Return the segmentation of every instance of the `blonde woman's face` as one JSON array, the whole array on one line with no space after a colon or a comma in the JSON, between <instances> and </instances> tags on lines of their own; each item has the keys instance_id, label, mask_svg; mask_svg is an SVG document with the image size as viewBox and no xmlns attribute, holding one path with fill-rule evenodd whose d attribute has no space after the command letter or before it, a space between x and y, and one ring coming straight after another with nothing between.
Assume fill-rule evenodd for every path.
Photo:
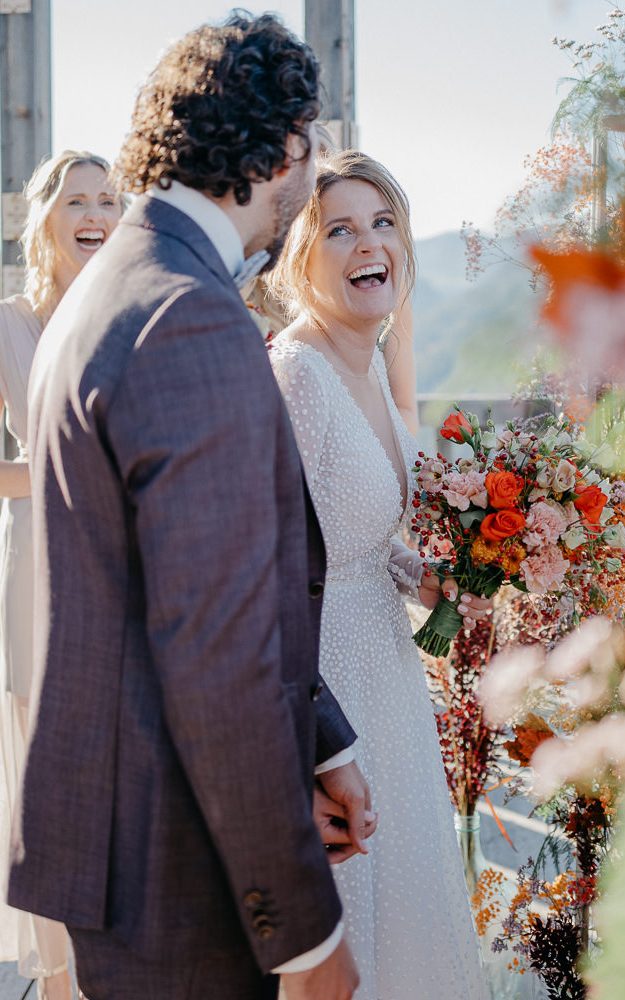
<instances>
[{"instance_id":1,"label":"blonde woman's face","mask_svg":"<svg viewBox=\"0 0 625 1000\"><path fill-rule=\"evenodd\" d=\"M111 188L105 170L93 163L74 164L68 171L61 189L47 219L48 230L53 241L55 254L55 281L64 291L90 258L106 241L117 224L121 215L121 202Z\"/></svg>"},{"instance_id":2,"label":"blonde woman's face","mask_svg":"<svg viewBox=\"0 0 625 1000\"><path fill-rule=\"evenodd\" d=\"M319 231L311 247L307 267L307 275L312 291L314 308L329 319L333 318L352 326L362 322L380 322L396 308L403 282L405 252L393 210L381 192L371 183L355 179L336 181L327 189L320 202L321 219Z\"/></svg>"}]
</instances>

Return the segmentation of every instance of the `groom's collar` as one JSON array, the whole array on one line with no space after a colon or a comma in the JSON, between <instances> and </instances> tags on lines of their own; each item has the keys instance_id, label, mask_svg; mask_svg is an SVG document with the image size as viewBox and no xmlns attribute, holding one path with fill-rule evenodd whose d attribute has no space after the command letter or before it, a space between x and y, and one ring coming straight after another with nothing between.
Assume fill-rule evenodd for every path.
<instances>
[{"instance_id":1,"label":"groom's collar","mask_svg":"<svg viewBox=\"0 0 625 1000\"><path fill-rule=\"evenodd\" d=\"M238 288L241 288L257 275L269 259L269 253L264 250L258 251L246 260L244 256L244 249L238 231L226 213L213 201L198 191L173 180L169 189L165 190L156 186L149 189L147 194L174 207L188 216L197 224L212 242Z\"/></svg>"},{"instance_id":2,"label":"groom's collar","mask_svg":"<svg viewBox=\"0 0 625 1000\"><path fill-rule=\"evenodd\" d=\"M238 232L226 213L211 200L196 190L188 187L174 180L168 190L155 186L149 189L147 194L174 207L188 216L200 227L213 244L231 277L240 271L244 264L244 252L242 242Z\"/></svg>"}]
</instances>

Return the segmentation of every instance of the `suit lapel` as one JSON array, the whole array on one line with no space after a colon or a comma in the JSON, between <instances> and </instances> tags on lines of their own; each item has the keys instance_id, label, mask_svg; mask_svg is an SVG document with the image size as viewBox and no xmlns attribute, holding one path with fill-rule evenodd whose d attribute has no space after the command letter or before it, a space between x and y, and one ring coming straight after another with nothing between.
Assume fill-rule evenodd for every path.
<instances>
[{"instance_id":1,"label":"suit lapel","mask_svg":"<svg viewBox=\"0 0 625 1000\"><path fill-rule=\"evenodd\" d=\"M142 228L154 231L179 241L189 250L209 269L227 283L233 280L225 266L222 258L211 241L202 229L184 212L158 199L144 195L139 197L121 219L120 225L138 226Z\"/></svg>"}]
</instances>

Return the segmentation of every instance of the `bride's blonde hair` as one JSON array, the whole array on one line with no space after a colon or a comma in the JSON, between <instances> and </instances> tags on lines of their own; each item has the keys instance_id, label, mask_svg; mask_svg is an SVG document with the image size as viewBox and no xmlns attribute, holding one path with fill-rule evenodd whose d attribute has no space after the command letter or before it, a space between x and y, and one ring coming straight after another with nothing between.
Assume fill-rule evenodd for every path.
<instances>
[{"instance_id":1,"label":"bride's blonde hair","mask_svg":"<svg viewBox=\"0 0 625 1000\"><path fill-rule=\"evenodd\" d=\"M266 281L270 291L282 304L291 319L303 312L313 312L311 288L306 275L310 250L319 230L321 218L321 200L328 189L340 180L360 180L372 184L387 201L395 216L395 223L405 251L405 273L404 288L405 298L409 297L414 285L416 273L416 262L410 224L409 203L404 191L392 175L382 164L365 154L351 149L321 157L318 163L317 178L312 196L291 227L279 260Z\"/></svg>"},{"instance_id":2,"label":"bride's blonde hair","mask_svg":"<svg viewBox=\"0 0 625 1000\"><path fill-rule=\"evenodd\" d=\"M24 194L28 205L27 221L20 240L26 268L25 285L25 294L35 313L46 323L57 304L58 293L54 279L54 243L46 223L49 215L62 189L68 172L75 165L94 164L108 174L111 168L105 159L86 151L65 150L56 156L46 159L37 167L25 188Z\"/></svg>"}]
</instances>

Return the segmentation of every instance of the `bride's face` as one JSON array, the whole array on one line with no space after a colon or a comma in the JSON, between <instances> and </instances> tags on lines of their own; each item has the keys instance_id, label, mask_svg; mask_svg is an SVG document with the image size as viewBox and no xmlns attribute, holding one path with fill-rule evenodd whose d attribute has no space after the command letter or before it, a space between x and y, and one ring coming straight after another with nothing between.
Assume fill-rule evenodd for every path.
<instances>
[{"instance_id":1,"label":"bride's face","mask_svg":"<svg viewBox=\"0 0 625 1000\"><path fill-rule=\"evenodd\" d=\"M405 252L393 212L385 197L372 183L351 179L336 181L322 196L320 228L309 254L307 274L313 296L315 310L327 319L335 319L350 326L380 322L396 308L402 287Z\"/></svg>"}]
</instances>

